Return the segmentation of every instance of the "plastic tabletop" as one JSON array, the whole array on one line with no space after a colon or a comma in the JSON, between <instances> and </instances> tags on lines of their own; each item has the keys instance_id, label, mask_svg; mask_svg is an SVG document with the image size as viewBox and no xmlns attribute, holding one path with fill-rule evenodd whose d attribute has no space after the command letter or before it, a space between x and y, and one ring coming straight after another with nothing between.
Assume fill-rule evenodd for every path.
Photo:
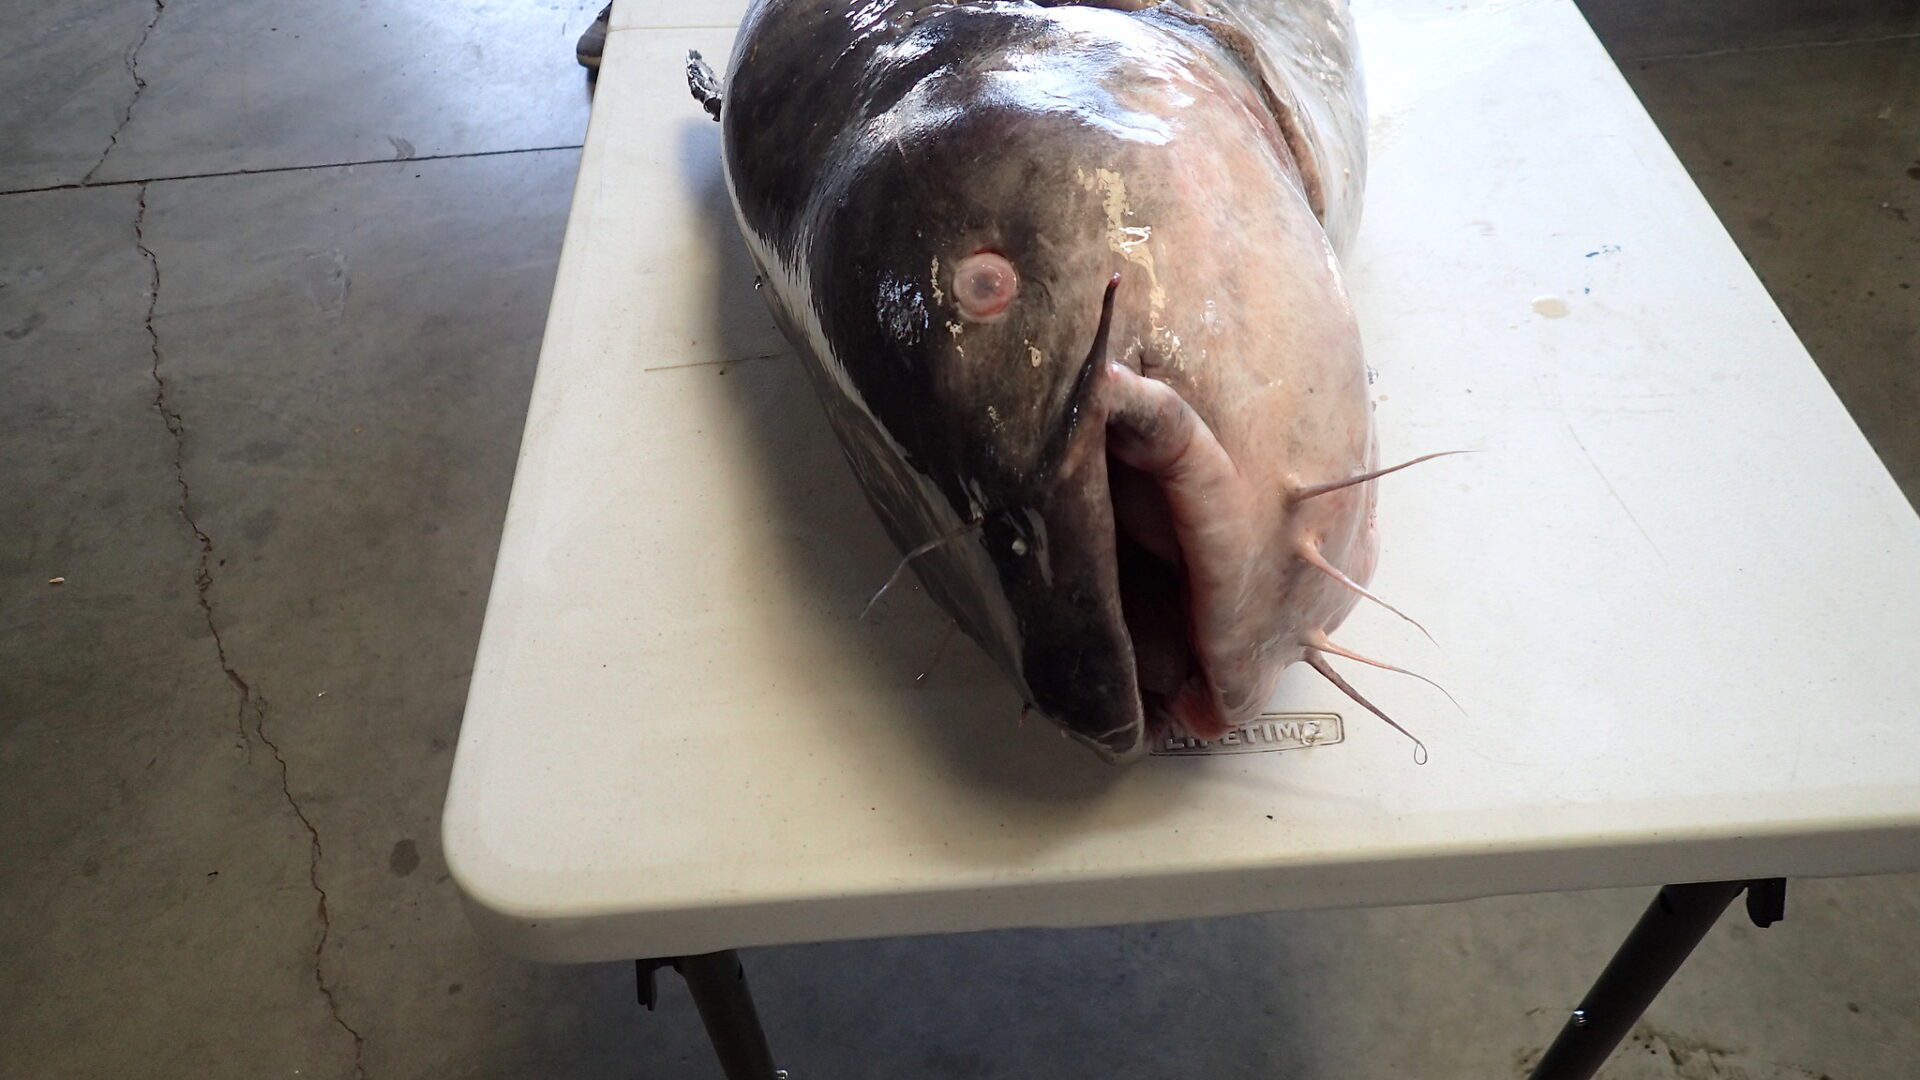
<instances>
[{"instance_id":1,"label":"plastic tabletop","mask_svg":"<svg viewBox=\"0 0 1920 1080\"><path fill-rule=\"evenodd\" d=\"M1451 447L1480 449L1381 480L1379 592L1427 623L1440 645L1364 604L1337 636L1347 646L1424 671L1452 689L1466 715L1419 681L1347 664L1349 676L1432 748L1419 767L1408 743L1296 666L1272 709L1339 717L1276 730L1311 745L1285 751L1166 757L1115 768L1021 714L1016 693L908 580L862 621L861 609L898 560L857 490L804 376L760 304L720 177L719 133L683 87L687 49L724 61L740 5L627 0L616 13L582 162L444 817L445 854L477 927L506 950L560 962L685 954L727 947L1017 926L1087 925L1293 908L1441 901L1493 894L1745 877L1834 875L1920 869L1920 523L1570 1L1356 4L1372 107L1372 162L1362 234L1345 264L1376 381L1383 461Z\"/></svg>"}]
</instances>

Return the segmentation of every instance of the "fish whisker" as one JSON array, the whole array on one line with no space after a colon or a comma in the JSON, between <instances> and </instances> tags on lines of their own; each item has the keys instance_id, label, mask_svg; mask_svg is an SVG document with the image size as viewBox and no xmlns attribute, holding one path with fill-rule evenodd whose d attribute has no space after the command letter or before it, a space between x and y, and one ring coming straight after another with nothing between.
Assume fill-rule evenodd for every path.
<instances>
[{"instance_id":1,"label":"fish whisker","mask_svg":"<svg viewBox=\"0 0 1920 1080\"><path fill-rule=\"evenodd\" d=\"M1295 505L1315 497L1370 481L1411 466L1442 457L1479 452L1469 449L1429 453L1399 464L1335 481L1300 488L1288 493L1288 504Z\"/></svg>"},{"instance_id":2,"label":"fish whisker","mask_svg":"<svg viewBox=\"0 0 1920 1080\"><path fill-rule=\"evenodd\" d=\"M913 560L955 540L959 539L984 526L986 516L982 515L947 534L913 548L903 556L890 576L868 602L859 617L859 621L864 621L872 610L895 584Z\"/></svg>"},{"instance_id":3,"label":"fish whisker","mask_svg":"<svg viewBox=\"0 0 1920 1080\"><path fill-rule=\"evenodd\" d=\"M1418 765L1425 765L1428 759L1428 751L1423 741L1406 729L1360 693L1329 664L1322 653L1317 648L1308 648L1305 654L1305 661L1353 701L1413 742L1415 749L1414 761Z\"/></svg>"}]
</instances>

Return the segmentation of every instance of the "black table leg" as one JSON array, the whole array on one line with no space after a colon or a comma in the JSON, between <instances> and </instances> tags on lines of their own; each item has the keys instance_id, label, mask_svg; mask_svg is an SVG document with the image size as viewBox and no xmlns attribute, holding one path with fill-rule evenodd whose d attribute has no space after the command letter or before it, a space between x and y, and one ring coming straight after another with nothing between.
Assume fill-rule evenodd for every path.
<instances>
[{"instance_id":1,"label":"black table leg","mask_svg":"<svg viewBox=\"0 0 1920 1080\"><path fill-rule=\"evenodd\" d=\"M1744 890L1750 889L1748 911L1757 925L1768 926L1783 915L1784 880L1768 880L1670 885L1663 888L1583 999L1531 1075L1531 1080L1590 1080L1728 906Z\"/></svg>"},{"instance_id":2,"label":"black table leg","mask_svg":"<svg viewBox=\"0 0 1920 1080\"><path fill-rule=\"evenodd\" d=\"M656 1002L653 974L659 967L671 966L685 978L727 1080L786 1080L786 1071L776 1069L736 952L729 950L700 955L636 962L640 1003L651 1009Z\"/></svg>"}]
</instances>

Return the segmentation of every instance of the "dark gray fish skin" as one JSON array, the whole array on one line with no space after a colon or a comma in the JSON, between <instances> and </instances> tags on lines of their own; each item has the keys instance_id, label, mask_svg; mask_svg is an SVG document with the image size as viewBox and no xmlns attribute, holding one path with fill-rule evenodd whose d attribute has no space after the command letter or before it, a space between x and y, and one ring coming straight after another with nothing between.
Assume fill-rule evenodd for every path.
<instances>
[{"instance_id":1,"label":"dark gray fish skin","mask_svg":"<svg viewBox=\"0 0 1920 1080\"><path fill-rule=\"evenodd\" d=\"M1268 495L1247 496L1244 516L1264 524L1253 541L1214 559L1191 543L1171 552L1168 501L1181 493L1112 460L1113 362L1172 385L1239 468L1280 494L1298 471L1309 483L1359 472L1373 461L1358 347L1328 244L1343 244L1357 222L1365 130L1344 2L1337 0L1206 5L1049 4L978 0L759 0L741 26L721 108L728 184L777 321L799 349L848 458L880 519L902 551L958 534L913 562L932 596L998 661L1040 711L1112 759L1140 754L1153 730L1237 721L1298 653L1303 634L1337 624L1352 598L1295 566L1288 547L1305 535L1362 581L1371 569L1371 494L1344 496L1326 519L1291 516ZM970 320L956 310L954 264L981 250L1003 254L1019 272L1019 297L1003 316ZM1182 152L1208 124L1230 126L1234 151L1210 167L1249 172L1247 191L1185 193ZM1249 637L1210 634L1196 574L1252 579L1212 607L1257 609L1268 624ZM1096 345L1106 288L1122 276L1111 350ZM1264 351L1314 355L1305 372L1237 354ZM1236 557L1272 549L1273 568L1228 574ZM1266 431L1261 410L1290 409L1286 432ZM1241 656L1257 673L1226 685Z\"/></svg>"}]
</instances>

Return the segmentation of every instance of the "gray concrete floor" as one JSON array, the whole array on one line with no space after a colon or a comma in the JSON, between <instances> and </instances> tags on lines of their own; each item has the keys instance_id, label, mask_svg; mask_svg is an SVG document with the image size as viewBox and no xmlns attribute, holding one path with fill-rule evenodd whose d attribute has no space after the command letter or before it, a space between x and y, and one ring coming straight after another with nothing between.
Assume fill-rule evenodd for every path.
<instances>
[{"instance_id":1,"label":"gray concrete floor","mask_svg":"<svg viewBox=\"0 0 1920 1080\"><path fill-rule=\"evenodd\" d=\"M636 1013L630 967L534 967L488 953L468 933L437 847L437 821L589 101L569 50L592 13L584 3L102 0L0 3L0 588L0 1076L716 1077L694 1015L676 986L656 1016ZM771 1035L797 1078L1519 1077L1648 897L1637 890L1056 933L1008 933L764 950L749 955ZM1910 497L1920 484L1920 6L1910 3L1664 5L1646 0L1591 0L1586 6L1631 80ZM1714 933L1605 1074L1611 1080L1911 1077L1920 1054L1920 877L1797 883L1786 924L1763 933L1730 919Z\"/></svg>"}]
</instances>

